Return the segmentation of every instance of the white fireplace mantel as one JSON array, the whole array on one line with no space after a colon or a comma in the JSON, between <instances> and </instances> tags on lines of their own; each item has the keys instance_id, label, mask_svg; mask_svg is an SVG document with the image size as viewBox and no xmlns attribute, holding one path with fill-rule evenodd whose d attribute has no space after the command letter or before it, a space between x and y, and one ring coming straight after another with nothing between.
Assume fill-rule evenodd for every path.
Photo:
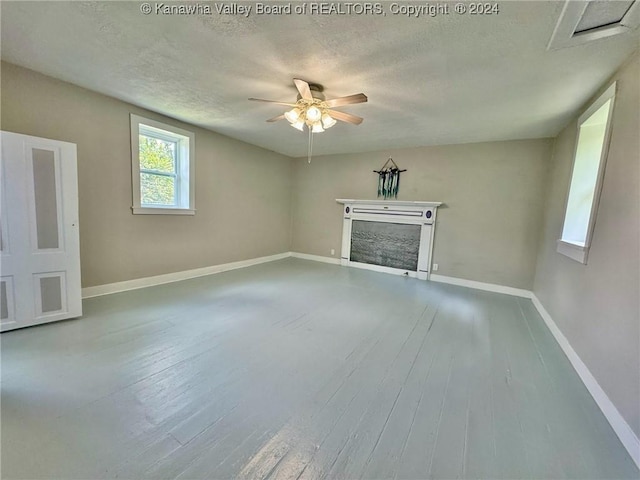
<instances>
[{"instance_id":1,"label":"white fireplace mantel","mask_svg":"<svg viewBox=\"0 0 640 480\"><path fill-rule=\"evenodd\" d=\"M347 199L336 199L336 202L347 205L347 204L356 205L380 205L394 207L403 207L407 206L412 207L437 207L443 204L440 202L416 201L383 200L369 200Z\"/></svg>"},{"instance_id":2,"label":"white fireplace mantel","mask_svg":"<svg viewBox=\"0 0 640 480\"><path fill-rule=\"evenodd\" d=\"M382 272L406 275L428 280L430 273L433 242L437 209L443 202L379 200L335 199L338 203L343 204L343 227L341 265L368 269ZM396 245L395 241L389 242L389 232L395 232L399 235L405 235L399 232L405 228L413 229L413 233L404 238L413 238L409 244L416 246L419 232L419 246L417 246L417 260L415 250L409 255L410 261L389 262L385 265L385 258L406 258L404 249L399 252L390 245ZM371 232L363 234L369 236L367 248L362 249L355 245L362 245L362 232L354 228L354 221L358 222L359 228L375 228L378 232L385 231L380 240L375 240L375 246L371 247ZM366 226L362 222L377 222L378 226ZM402 225L415 225L412 227L402 227ZM352 250L352 239L355 243ZM393 224L400 224L395 228Z\"/></svg>"}]
</instances>

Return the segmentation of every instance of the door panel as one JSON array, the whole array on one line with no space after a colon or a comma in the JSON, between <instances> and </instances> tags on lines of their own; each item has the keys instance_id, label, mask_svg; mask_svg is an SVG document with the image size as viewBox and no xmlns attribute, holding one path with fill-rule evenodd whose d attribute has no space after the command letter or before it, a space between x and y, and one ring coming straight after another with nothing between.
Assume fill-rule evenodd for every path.
<instances>
[{"instance_id":1,"label":"door panel","mask_svg":"<svg viewBox=\"0 0 640 480\"><path fill-rule=\"evenodd\" d=\"M0 324L10 324L15 322L14 294L13 283L13 276L0 277Z\"/></svg>"},{"instance_id":2,"label":"door panel","mask_svg":"<svg viewBox=\"0 0 640 480\"><path fill-rule=\"evenodd\" d=\"M36 249L56 249L60 247L61 234L59 226L60 214L58 195L60 191L57 172L59 171L59 158L56 159L56 151L36 148L31 148L31 157L30 172L33 184L33 206L35 222L32 226L35 230L33 237L36 241Z\"/></svg>"},{"instance_id":3,"label":"door panel","mask_svg":"<svg viewBox=\"0 0 640 480\"><path fill-rule=\"evenodd\" d=\"M0 327L2 331L51 321L80 316L82 312L80 275L76 148L74 144L6 132L2 132L2 162L0 170L2 192L0 210L1 241L0 266L4 288L0 292Z\"/></svg>"},{"instance_id":4,"label":"door panel","mask_svg":"<svg viewBox=\"0 0 640 480\"><path fill-rule=\"evenodd\" d=\"M52 272L43 274L34 274L34 301L36 318L54 315L64 314L68 311L66 297L66 277L65 272Z\"/></svg>"}]
</instances>

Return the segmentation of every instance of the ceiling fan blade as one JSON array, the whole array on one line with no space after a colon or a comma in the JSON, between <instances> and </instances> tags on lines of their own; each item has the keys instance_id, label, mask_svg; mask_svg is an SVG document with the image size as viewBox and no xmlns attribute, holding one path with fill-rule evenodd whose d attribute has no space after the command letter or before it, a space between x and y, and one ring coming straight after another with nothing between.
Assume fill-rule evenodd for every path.
<instances>
[{"instance_id":1,"label":"ceiling fan blade","mask_svg":"<svg viewBox=\"0 0 640 480\"><path fill-rule=\"evenodd\" d=\"M293 79L294 83L300 94L302 98L303 99L313 101L313 97L308 83L306 81L299 79Z\"/></svg>"},{"instance_id":2,"label":"ceiling fan blade","mask_svg":"<svg viewBox=\"0 0 640 480\"><path fill-rule=\"evenodd\" d=\"M263 102L267 103L271 103L279 105L290 106L295 106L295 104L283 102L269 100L254 98L250 98L247 100L254 101Z\"/></svg>"},{"instance_id":3,"label":"ceiling fan blade","mask_svg":"<svg viewBox=\"0 0 640 480\"><path fill-rule=\"evenodd\" d=\"M285 119L285 118L284 114L266 120L266 122L275 122L280 120Z\"/></svg>"},{"instance_id":4,"label":"ceiling fan blade","mask_svg":"<svg viewBox=\"0 0 640 480\"><path fill-rule=\"evenodd\" d=\"M351 104L364 103L368 101L368 99L366 95L362 93L357 94L336 98L329 100L325 101L325 103L329 108L345 105Z\"/></svg>"},{"instance_id":5,"label":"ceiling fan blade","mask_svg":"<svg viewBox=\"0 0 640 480\"><path fill-rule=\"evenodd\" d=\"M329 110L328 112L330 116L337 120L338 120L357 125L362 124L363 118L347 113L334 110Z\"/></svg>"}]
</instances>

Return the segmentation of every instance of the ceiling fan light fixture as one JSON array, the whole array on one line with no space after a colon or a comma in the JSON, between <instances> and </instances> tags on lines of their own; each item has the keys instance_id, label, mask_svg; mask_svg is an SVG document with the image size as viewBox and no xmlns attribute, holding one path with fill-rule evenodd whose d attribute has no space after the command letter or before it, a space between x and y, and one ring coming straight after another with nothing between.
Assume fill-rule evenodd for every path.
<instances>
[{"instance_id":1,"label":"ceiling fan light fixture","mask_svg":"<svg viewBox=\"0 0 640 480\"><path fill-rule=\"evenodd\" d=\"M289 111L285 112L284 117L292 124L294 123L299 119L301 112L299 108L294 108Z\"/></svg>"},{"instance_id":2,"label":"ceiling fan light fixture","mask_svg":"<svg viewBox=\"0 0 640 480\"><path fill-rule=\"evenodd\" d=\"M327 113L322 114L322 124L325 130L326 129L330 128L333 126L337 123L337 121Z\"/></svg>"},{"instance_id":3,"label":"ceiling fan light fixture","mask_svg":"<svg viewBox=\"0 0 640 480\"><path fill-rule=\"evenodd\" d=\"M306 113L306 119L310 122L314 123L319 121L322 117L322 113L320 109L313 105L307 108Z\"/></svg>"},{"instance_id":4,"label":"ceiling fan light fixture","mask_svg":"<svg viewBox=\"0 0 640 480\"><path fill-rule=\"evenodd\" d=\"M324 129L321 122L319 120L312 125L312 132L315 133L319 133L324 132Z\"/></svg>"},{"instance_id":5,"label":"ceiling fan light fixture","mask_svg":"<svg viewBox=\"0 0 640 480\"><path fill-rule=\"evenodd\" d=\"M298 129L296 130L304 131L304 127L305 123L303 120L299 119L289 124L294 128Z\"/></svg>"}]
</instances>

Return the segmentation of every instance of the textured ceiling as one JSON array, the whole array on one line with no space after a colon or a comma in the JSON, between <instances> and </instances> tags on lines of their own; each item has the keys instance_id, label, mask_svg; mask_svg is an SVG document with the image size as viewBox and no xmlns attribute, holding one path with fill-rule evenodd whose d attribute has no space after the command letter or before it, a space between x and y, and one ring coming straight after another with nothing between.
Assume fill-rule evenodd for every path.
<instances>
[{"instance_id":1,"label":"textured ceiling","mask_svg":"<svg viewBox=\"0 0 640 480\"><path fill-rule=\"evenodd\" d=\"M250 16L216 14L216 2L198 4L211 6L212 14L184 15L141 14L141 2L0 2L2 59L289 156L306 156L307 136L282 122L266 124L265 120L283 112L284 107L246 101L249 96L293 102L297 95L291 79L296 77L324 85L327 99L364 91L370 103L340 108L365 118L361 126L341 123L314 138L314 154L372 151L415 146L554 136L638 46L638 32L611 37L587 44L550 52L545 50L563 6L562 2L528 1L500 1L498 15L457 15L450 5L450 14L414 18L390 13L391 2L382 2L385 15L257 15L254 7ZM420 5L424 3L397 2L401 5Z\"/></svg>"}]
</instances>

